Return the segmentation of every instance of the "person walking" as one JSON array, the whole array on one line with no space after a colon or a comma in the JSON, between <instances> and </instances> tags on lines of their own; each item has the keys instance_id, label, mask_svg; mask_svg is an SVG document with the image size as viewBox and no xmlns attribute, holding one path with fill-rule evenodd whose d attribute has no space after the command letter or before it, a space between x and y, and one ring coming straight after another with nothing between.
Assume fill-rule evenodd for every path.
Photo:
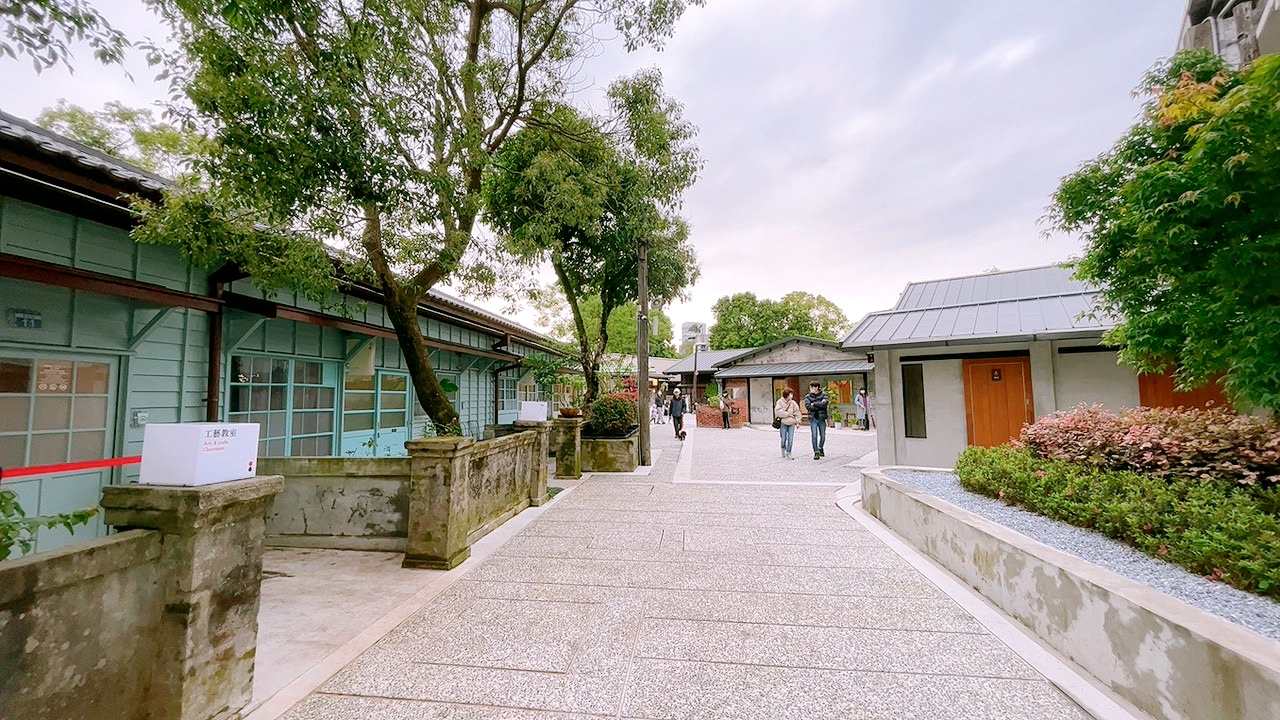
<instances>
[{"instance_id":1,"label":"person walking","mask_svg":"<svg viewBox=\"0 0 1280 720\"><path fill-rule=\"evenodd\" d=\"M794 393L792 389L786 388L775 405L774 414L779 423L781 450L782 457L786 459L794 459L792 452L795 428L799 423L802 417L799 405L794 399Z\"/></svg>"},{"instance_id":2,"label":"person walking","mask_svg":"<svg viewBox=\"0 0 1280 720\"><path fill-rule=\"evenodd\" d=\"M811 382L809 386L809 392L804 399L805 408L808 412L811 432L811 441L815 461L825 456L824 450L829 400L818 382Z\"/></svg>"},{"instance_id":3,"label":"person walking","mask_svg":"<svg viewBox=\"0 0 1280 720\"><path fill-rule=\"evenodd\" d=\"M870 399L865 388L861 388L855 398L856 419L861 429L865 431L870 429L869 425L870 419L871 406Z\"/></svg>"},{"instance_id":4,"label":"person walking","mask_svg":"<svg viewBox=\"0 0 1280 720\"><path fill-rule=\"evenodd\" d=\"M727 397L725 392L722 392L719 397L718 402L722 418L722 425L723 429L730 429L731 400Z\"/></svg>"},{"instance_id":5,"label":"person walking","mask_svg":"<svg viewBox=\"0 0 1280 720\"><path fill-rule=\"evenodd\" d=\"M662 423L664 407L664 400L663 395L659 392L654 392L654 402L651 408L651 422L657 424Z\"/></svg>"},{"instance_id":6,"label":"person walking","mask_svg":"<svg viewBox=\"0 0 1280 720\"><path fill-rule=\"evenodd\" d=\"M683 430L684 416L687 406L679 388L673 391L672 398L670 404L670 414L674 429L675 436L679 438Z\"/></svg>"}]
</instances>

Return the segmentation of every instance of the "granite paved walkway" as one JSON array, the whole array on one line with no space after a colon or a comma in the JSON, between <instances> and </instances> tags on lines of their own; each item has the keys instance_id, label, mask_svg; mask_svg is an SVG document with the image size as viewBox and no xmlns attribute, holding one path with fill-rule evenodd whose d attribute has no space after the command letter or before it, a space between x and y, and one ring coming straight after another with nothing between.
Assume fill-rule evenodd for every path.
<instances>
[{"instance_id":1,"label":"granite paved walkway","mask_svg":"<svg viewBox=\"0 0 1280 720\"><path fill-rule=\"evenodd\" d=\"M835 488L796 481L821 476L823 482L858 478L829 439L827 464L804 458L782 462L769 432L695 430L684 450L694 452L690 483L674 483L681 446L662 432L655 432L656 463L650 476L594 476L558 499L538 519L322 685L284 717L343 720L584 720L588 718L785 720L850 718L1051 720L1090 717L1041 675L833 502ZM777 485L696 484L700 477L717 477L728 468L738 480L744 471Z\"/></svg>"}]
</instances>

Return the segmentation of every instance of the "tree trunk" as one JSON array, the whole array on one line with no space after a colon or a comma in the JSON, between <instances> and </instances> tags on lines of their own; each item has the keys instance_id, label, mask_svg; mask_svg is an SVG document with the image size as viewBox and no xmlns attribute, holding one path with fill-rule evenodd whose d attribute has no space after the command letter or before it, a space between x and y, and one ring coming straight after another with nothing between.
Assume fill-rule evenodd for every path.
<instances>
[{"instance_id":1,"label":"tree trunk","mask_svg":"<svg viewBox=\"0 0 1280 720\"><path fill-rule=\"evenodd\" d=\"M593 352L579 305L579 299L575 288L562 263L553 255L552 264L562 288L574 322L575 334L578 341L579 359L582 366L586 388L584 392L583 406L590 405L598 396L600 389L598 369L600 360Z\"/></svg>"},{"instance_id":2,"label":"tree trunk","mask_svg":"<svg viewBox=\"0 0 1280 720\"><path fill-rule=\"evenodd\" d=\"M417 299L399 288L384 285L383 292L387 313L396 332L398 343L409 370L417 399L437 427L437 431L446 434L461 434L458 415L439 382L429 358L429 351L422 332L417 313Z\"/></svg>"}]
</instances>

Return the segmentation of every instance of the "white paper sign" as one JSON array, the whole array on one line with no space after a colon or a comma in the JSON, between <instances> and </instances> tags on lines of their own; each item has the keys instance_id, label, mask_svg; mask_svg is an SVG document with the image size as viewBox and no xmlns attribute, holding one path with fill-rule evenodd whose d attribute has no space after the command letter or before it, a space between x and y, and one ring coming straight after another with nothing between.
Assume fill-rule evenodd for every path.
<instances>
[{"instance_id":1,"label":"white paper sign","mask_svg":"<svg viewBox=\"0 0 1280 720\"><path fill-rule=\"evenodd\" d=\"M154 423L145 425L140 484L198 486L250 478L256 475L259 428L257 423Z\"/></svg>"}]
</instances>

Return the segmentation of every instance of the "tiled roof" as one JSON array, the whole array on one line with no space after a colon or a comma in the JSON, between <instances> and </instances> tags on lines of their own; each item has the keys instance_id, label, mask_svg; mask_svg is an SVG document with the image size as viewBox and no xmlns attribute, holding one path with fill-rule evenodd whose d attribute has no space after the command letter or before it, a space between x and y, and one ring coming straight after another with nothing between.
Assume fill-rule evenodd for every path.
<instances>
[{"instance_id":1,"label":"tiled roof","mask_svg":"<svg viewBox=\"0 0 1280 720\"><path fill-rule=\"evenodd\" d=\"M853 330L843 344L846 349L868 349L891 346L922 346L997 340L1022 340L1035 338L1096 337L1115 326L1115 320L1104 315L1092 316L1097 289L1072 278L1069 269L1059 266L1044 267L908 284L894 309L868 314Z\"/></svg>"},{"instance_id":2,"label":"tiled roof","mask_svg":"<svg viewBox=\"0 0 1280 720\"><path fill-rule=\"evenodd\" d=\"M158 192L172 186L169 180L71 140L24 120L0 111L0 137L10 138L35 146L44 153L65 158L88 170L106 173L116 179L131 183L147 190Z\"/></svg>"},{"instance_id":3,"label":"tiled roof","mask_svg":"<svg viewBox=\"0 0 1280 720\"><path fill-rule=\"evenodd\" d=\"M739 349L712 350L701 351L696 354L698 372L705 372L740 356L753 352L757 348L743 348ZM693 373L695 355L691 354L666 369L667 374Z\"/></svg>"},{"instance_id":4,"label":"tiled roof","mask_svg":"<svg viewBox=\"0 0 1280 720\"><path fill-rule=\"evenodd\" d=\"M719 371L715 375L716 379L762 377L784 377L804 375L829 375L868 372L874 368L873 364L863 360L833 360L831 361L819 361L747 365L735 365Z\"/></svg>"}]
</instances>

